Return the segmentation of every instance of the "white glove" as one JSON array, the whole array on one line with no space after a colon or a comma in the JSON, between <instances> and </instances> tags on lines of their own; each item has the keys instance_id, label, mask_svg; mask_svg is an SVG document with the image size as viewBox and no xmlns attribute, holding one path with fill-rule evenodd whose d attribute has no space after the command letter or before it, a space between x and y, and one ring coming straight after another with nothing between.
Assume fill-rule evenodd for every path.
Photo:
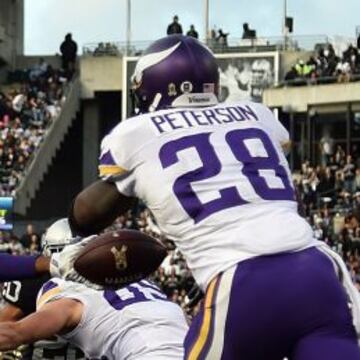
<instances>
[{"instance_id":1,"label":"white glove","mask_svg":"<svg viewBox=\"0 0 360 360\"><path fill-rule=\"evenodd\" d=\"M79 238L75 238L74 243L66 246L64 248L61 252L52 254L50 261L50 273L53 277L57 277L62 278L66 280L82 283L89 287L100 290L102 287L98 285L92 283L78 273L73 267L73 265L76 259L85 246L97 237L97 235L92 235L83 239Z\"/></svg>"}]
</instances>

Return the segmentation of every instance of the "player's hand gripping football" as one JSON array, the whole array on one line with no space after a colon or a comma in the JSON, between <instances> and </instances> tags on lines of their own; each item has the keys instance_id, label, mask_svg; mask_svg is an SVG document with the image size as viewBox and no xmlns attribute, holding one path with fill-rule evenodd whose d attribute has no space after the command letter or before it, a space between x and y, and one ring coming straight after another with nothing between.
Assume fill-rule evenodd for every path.
<instances>
[{"instance_id":1,"label":"player's hand gripping football","mask_svg":"<svg viewBox=\"0 0 360 360\"><path fill-rule=\"evenodd\" d=\"M50 262L50 272L53 277L57 277L62 278L66 280L82 283L88 287L100 290L102 287L93 283L92 283L79 274L73 267L75 261L78 255L83 249L84 247L97 237L97 235L92 235L83 239L79 238L74 238L74 242L71 244L66 246L61 252L52 254Z\"/></svg>"}]
</instances>

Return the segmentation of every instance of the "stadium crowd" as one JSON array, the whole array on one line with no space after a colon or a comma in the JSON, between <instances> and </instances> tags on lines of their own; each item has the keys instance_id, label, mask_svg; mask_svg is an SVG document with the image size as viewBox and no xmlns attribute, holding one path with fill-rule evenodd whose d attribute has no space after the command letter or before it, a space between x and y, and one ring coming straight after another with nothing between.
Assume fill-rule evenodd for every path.
<instances>
[{"instance_id":1,"label":"stadium crowd","mask_svg":"<svg viewBox=\"0 0 360 360\"><path fill-rule=\"evenodd\" d=\"M325 47L321 46L315 52L306 62L301 59L285 74L285 81L290 85L298 85L335 82L348 82L356 78L357 75L360 75L360 49L350 44L346 50L342 54L342 56L337 56L332 45L328 43Z\"/></svg>"},{"instance_id":2,"label":"stadium crowd","mask_svg":"<svg viewBox=\"0 0 360 360\"><path fill-rule=\"evenodd\" d=\"M42 140L47 129L59 112L65 99L66 86L71 75L56 69L46 63L43 58L38 63L26 71L20 70L9 73L9 80L12 84L8 93L0 92L0 196L13 195L15 190L22 178L25 169Z\"/></svg>"},{"instance_id":3,"label":"stadium crowd","mask_svg":"<svg viewBox=\"0 0 360 360\"><path fill-rule=\"evenodd\" d=\"M351 272L354 281L360 289L360 164L355 163L351 156L347 156L339 145L334 155L328 158L322 166L312 166L307 162L303 163L301 170L293 174L295 186L299 192L303 207L303 212L314 229L314 236L319 240L324 241L343 256ZM172 242L164 238L149 211L143 205L139 205L136 209L118 218L112 228L124 228L137 229L158 238L167 244L170 253L154 276L154 279L171 299L181 305L191 317L197 310L197 307L193 308L186 307L189 301L188 294L193 287L194 281L184 259L179 250L175 248ZM33 226L29 224L24 235L18 239L14 234L7 232L0 233L0 251L7 251L14 254L33 253L40 251L40 237L36 232Z\"/></svg>"}]
</instances>

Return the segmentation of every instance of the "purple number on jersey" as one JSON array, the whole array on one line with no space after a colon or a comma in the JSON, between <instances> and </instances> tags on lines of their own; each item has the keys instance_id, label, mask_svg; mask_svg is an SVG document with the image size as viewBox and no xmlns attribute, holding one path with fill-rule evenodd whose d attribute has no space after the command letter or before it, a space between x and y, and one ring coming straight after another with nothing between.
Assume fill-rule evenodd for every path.
<instances>
[{"instance_id":1,"label":"purple number on jersey","mask_svg":"<svg viewBox=\"0 0 360 360\"><path fill-rule=\"evenodd\" d=\"M178 152L185 149L195 148L202 162L202 166L178 177L175 181L173 187L174 192L180 203L189 216L197 223L203 220L214 213L232 207L249 203L242 198L235 186L219 189L219 197L203 204L192 188L191 183L208 179L221 173L222 165L210 141L210 133L201 133L180 138L164 144L160 150L159 156L163 169L179 162ZM257 194L264 200L285 200L294 201L295 197L288 175L284 167L280 164L280 160L276 150L267 134L260 129L251 128L233 130L227 133L225 139L236 159L243 165L242 172L247 178ZM253 156L247 146L245 140L256 140L260 142L265 150L267 156ZM270 188L260 170L272 170L282 184L282 188Z\"/></svg>"},{"instance_id":2,"label":"purple number on jersey","mask_svg":"<svg viewBox=\"0 0 360 360\"><path fill-rule=\"evenodd\" d=\"M191 182L205 180L217 175L221 172L221 163L216 154L215 150L210 142L210 137L211 133L201 133L180 138L176 140L164 144L160 150L159 157L164 169L179 161L177 154L182 150L194 147L198 153L203 164L203 166L188 172L177 178L173 186L173 190L181 204L190 217L194 219L196 223L199 222L212 214L227 208L248 203L241 198L235 186L230 187L219 190L220 195L218 198L205 203L202 203L192 188Z\"/></svg>"},{"instance_id":3,"label":"purple number on jersey","mask_svg":"<svg viewBox=\"0 0 360 360\"><path fill-rule=\"evenodd\" d=\"M117 310L121 310L125 307L132 304L140 302L155 300L168 300L165 294L161 292L159 288L155 285L145 280L140 281L142 282L136 283L116 291L110 290L105 290L103 296L111 306Z\"/></svg>"},{"instance_id":4,"label":"purple number on jersey","mask_svg":"<svg viewBox=\"0 0 360 360\"><path fill-rule=\"evenodd\" d=\"M226 136L226 140L230 147L234 155L239 162L243 163L242 173L248 178L256 193L264 200L295 200L294 192L287 173L284 167L280 164L280 160L276 150L267 134L263 130L256 128L245 129L230 131ZM267 157L259 156L253 156L246 145L245 140L255 139L260 140L266 152ZM270 188L265 179L260 173L261 170L271 170L275 172L275 176L282 182L283 188Z\"/></svg>"}]
</instances>

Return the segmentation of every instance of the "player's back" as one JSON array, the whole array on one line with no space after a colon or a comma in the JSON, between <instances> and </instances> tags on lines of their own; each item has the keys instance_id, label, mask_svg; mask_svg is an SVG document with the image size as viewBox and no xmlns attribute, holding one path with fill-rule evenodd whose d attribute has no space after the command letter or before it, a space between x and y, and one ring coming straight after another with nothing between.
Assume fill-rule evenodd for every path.
<instances>
[{"instance_id":1,"label":"player's back","mask_svg":"<svg viewBox=\"0 0 360 360\"><path fill-rule=\"evenodd\" d=\"M109 360L116 359L130 360L135 359L183 359L183 342L187 329L185 317L180 307L174 303L170 302L155 284L145 280L130 285L117 291L108 290L98 291L88 288L83 285L52 278L39 294L38 303L40 307L45 302L63 298L70 298L78 300L84 305L83 316L80 324L72 331L62 337L81 348L87 356L92 359L105 358Z\"/></svg>"},{"instance_id":2,"label":"player's back","mask_svg":"<svg viewBox=\"0 0 360 360\"><path fill-rule=\"evenodd\" d=\"M119 175L116 185L121 193L142 198L154 214L160 227L168 237L174 239L186 258L198 283L205 287L211 278L221 271L238 262L255 256L297 250L308 246L313 242L311 228L298 214L289 167L281 146L283 142L289 141L288 133L267 107L247 101L230 105L221 104L207 108L167 109L129 119L116 127L103 141L99 170L110 170L112 165Z\"/></svg>"}]
</instances>

